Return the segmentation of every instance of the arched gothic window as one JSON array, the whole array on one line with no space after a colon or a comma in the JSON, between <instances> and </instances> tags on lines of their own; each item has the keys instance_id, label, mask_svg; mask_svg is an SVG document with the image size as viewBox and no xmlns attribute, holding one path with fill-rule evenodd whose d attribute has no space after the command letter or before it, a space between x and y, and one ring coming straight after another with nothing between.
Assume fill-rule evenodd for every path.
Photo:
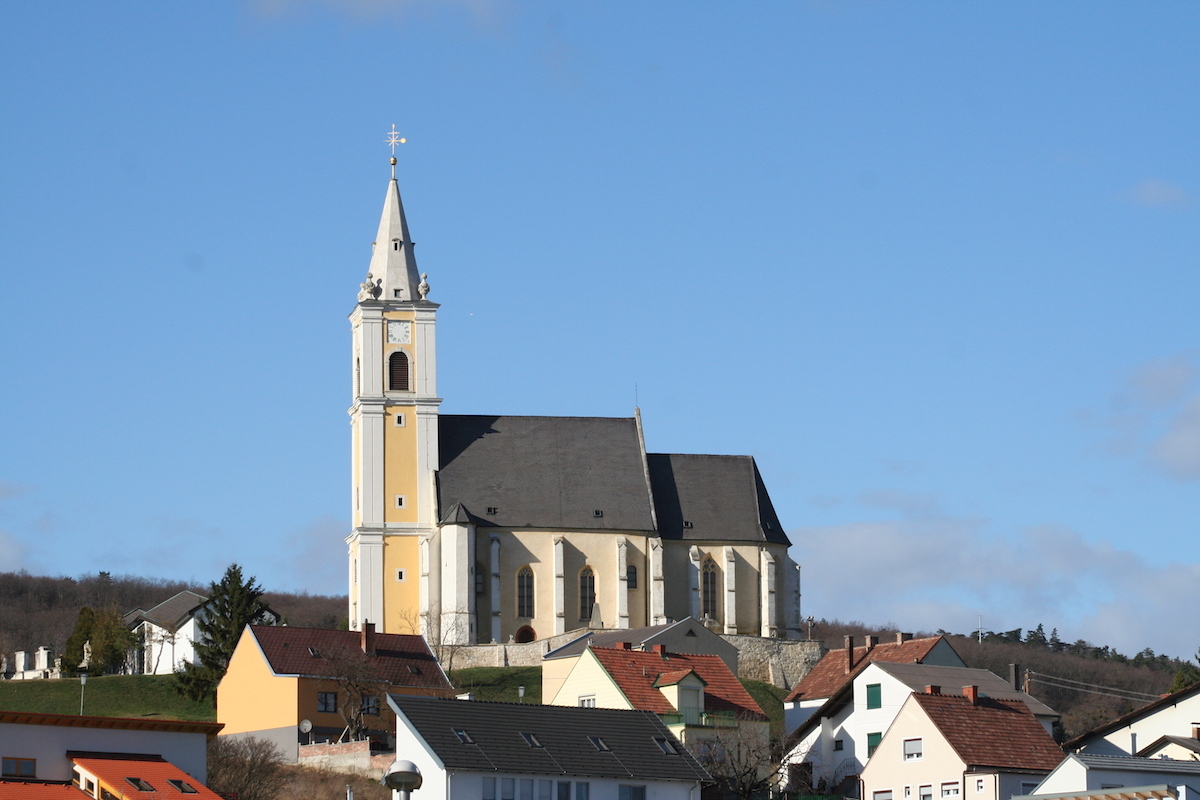
<instances>
[{"instance_id":1,"label":"arched gothic window","mask_svg":"<svg viewBox=\"0 0 1200 800\"><path fill-rule=\"evenodd\" d=\"M701 604L702 616L715 621L718 617L718 576L718 570L715 561L710 557L706 557L702 563Z\"/></svg>"},{"instance_id":2,"label":"arched gothic window","mask_svg":"<svg viewBox=\"0 0 1200 800\"><path fill-rule=\"evenodd\" d=\"M532 618L535 614L534 575L531 567L525 566L520 569L517 574L517 617Z\"/></svg>"},{"instance_id":3,"label":"arched gothic window","mask_svg":"<svg viewBox=\"0 0 1200 800\"><path fill-rule=\"evenodd\" d=\"M589 567L585 567L581 572L579 577L580 599L580 619L584 621L591 620L593 607L596 601L595 584L595 576L593 570Z\"/></svg>"},{"instance_id":4,"label":"arched gothic window","mask_svg":"<svg viewBox=\"0 0 1200 800\"><path fill-rule=\"evenodd\" d=\"M627 589L636 589L638 585L638 576L637 567L631 564L627 566Z\"/></svg>"},{"instance_id":5,"label":"arched gothic window","mask_svg":"<svg viewBox=\"0 0 1200 800\"><path fill-rule=\"evenodd\" d=\"M405 352L398 350L391 354L388 361L389 383L389 390L396 391L410 391L409 376L409 361Z\"/></svg>"}]
</instances>

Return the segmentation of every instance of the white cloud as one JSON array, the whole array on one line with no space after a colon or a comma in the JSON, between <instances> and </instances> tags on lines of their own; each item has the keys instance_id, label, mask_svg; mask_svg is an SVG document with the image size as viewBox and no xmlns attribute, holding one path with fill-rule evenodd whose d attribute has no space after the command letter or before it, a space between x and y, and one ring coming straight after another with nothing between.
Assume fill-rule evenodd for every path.
<instances>
[{"instance_id":1,"label":"white cloud","mask_svg":"<svg viewBox=\"0 0 1200 800\"><path fill-rule=\"evenodd\" d=\"M1133 201L1140 205L1155 207L1174 207L1190 205L1191 197L1184 189L1176 185L1157 179L1150 179L1141 182L1132 188L1130 192Z\"/></svg>"},{"instance_id":2,"label":"white cloud","mask_svg":"<svg viewBox=\"0 0 1200 800\"><path fill-rule=\"evenodd\" d=\"M1200 395L1192 397L1181 412L1171 421L1169 429L1153 443L1150 452L1152 458L1161 466L1178 478L1188 480L1200 479Z\"/></svg>"},{"instance_id":3,"label":"white cloud","mask_svg":"<svg viewBox=\"0 0 1200 800\"><path fill-rule=\"evenodd\" d=\"M1090 542L1070 529L1048 526L1025 530L1015 542L996 535L984 520L930 518L797 529L792 535L800 562L804 566L804 614L883 625L888 619L908 630L970 632L982 614L985 629L1008 630L1044 624L1047 630L1057 627L1063 639L1086 639L1132 655L1146 647L1180 657L1191 657L1200 643L1200 616L1190 611L1200 606L1200 564L1151 566L1138 555L1103 542Z\"/></svg>"},{"instance_id":4,"label":"white cloud","mask_svg":"<svg viewBox=\"0 0 1200 800\"><path fill-rule=\"evenodd\" d=\"M305 528L292 532L292 576L298 583L298 587L319 594L341 594L346 591L347 569L345 538L349 530L349 523L329 516L320 516Z\"/></svg>"}]
</instances>

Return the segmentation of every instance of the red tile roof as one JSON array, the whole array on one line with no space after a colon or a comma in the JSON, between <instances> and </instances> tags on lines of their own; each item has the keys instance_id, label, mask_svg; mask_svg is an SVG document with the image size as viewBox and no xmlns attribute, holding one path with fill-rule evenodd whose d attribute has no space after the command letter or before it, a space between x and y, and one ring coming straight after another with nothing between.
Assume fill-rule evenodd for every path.
<instances>
[{"instance_id":1,"label":"red tile roof","mask_svg":"<svg viewBox=\"0 0 1200 800\"><path fill-rule=\"evenodd\" d=\"M834 695L859 672L873 661L897 663L921 663L944 637L938 636L919 639L911 639L904 642L880 643L869 649L865 646L853 648L853 667L847 671L847 657L845 647L829 651L793 689L785 698L785 702L828 698Z\"/></svg>"},{"instance_id":2,"label":"red tile roof","mask_svg":"<svg viewBox=\"0 0 1200 800\"><path fill-rule=\"evenodd\" d=\"M84 757L73 757L74 763L96 777L125 800L221 800L220 796L170 762L162 759L151 759ZM153 787L153 791L141 791L130 784L125 778L141 778ZM167 781L174 779L183 782L195 789L194 793L185 793Z\"/></svg>"},{"instance_id":3,"label":"red tile roof","mask_svg":"<svg viewBox=\"0 0 1200 800\"><path fill-rule=\"evenodd\" d=\"M251 626L251 630L273 671L278 674L314 677L335 677L342 669L346 659L363 657L361 632L279 626ZM416 635L375 633L374 638L375 655L367 657L375 679L395 687L427 688L429 694L448 696L454 692L451 684L423 637Z\"/></svg>"},{"instance_id":4,"label":"red tile roof","mask_svg":"<svg viewBox=\"0 0 1200 800\"><path fill-rule=\"evenodd\" d=\"M912 696L968 767L990 767L1042 771L1051 771L1064 759L1064 753L1033 715L1026 704L1018 700L998 700L981 697L975 705L967 697L916 693Z\"/></svg>"},{"instance_id":5,"label":"red tile roof","mask_svg":"<svg viewBox=\"0 0 1200 800\"><path fill-rule=\"evenodd\" d=\"M741 717L758 720L767 719L761 709L719 656L711 655L664 653L591 647L590 651L611 677L635 709L651 711L662 714L678 713L655 685L665 685L678 680L689 671L694 671L705 684L705 709L711 712L730 711Z\"/></svg>"},{"instance_id":6,"label":"red tile roof","mask_svg":"<svg viewBox=\"0 0 1200 800\"><path fill-rule=\"evenodd\" d=\"M84 800L91 797L71 784L15 781L0 780L0 796L6 800Z\"/></svg>"},{"instance_id":7,"label":"red tile roof","mask_svg":"<svg viewBox=\"0 0 1200 800\"><path fill-rule=\"evenodd\" d=\"M42 725L64 727L181 732L186 733L203 733L209 736L215 736L224 727L223 723L198 722L164 719L131 718L46 714L38 712L8 711L0 711L0 724Z\"/></svg>"}]
</instances>

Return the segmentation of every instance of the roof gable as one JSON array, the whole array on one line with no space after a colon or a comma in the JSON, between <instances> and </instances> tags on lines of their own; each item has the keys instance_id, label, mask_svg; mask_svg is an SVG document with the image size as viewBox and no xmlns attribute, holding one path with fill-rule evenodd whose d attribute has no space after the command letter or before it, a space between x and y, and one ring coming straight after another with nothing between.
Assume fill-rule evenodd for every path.
<instances>
[{"instance_id":1,"label":"roof gable","mask_svg":"<svg viewBox=\"0 0 1200 800\"><path fill-rule=\"evenodd\" d=\"M483 702L391 695L388 702L447 769L550 775L572 775L619 779L700 781L710 779L705 771L671 734L656 714L643 711ZM655 742L656 737L673 744L678 753L666 754ZM588 738L599 737L606 749L601 749ZM454 731L463 730L470 743L463 742ZM524 734L533 734L539 746L532 746Z\"/></svg>"},{"instance_id":2,"label":"roof gable","mask_svg":"<svg viewBox=\"0 0 1200 800\"><path fill-rule=\"evenodd\" d=\"M1051 771L1063 760L1064 754L1023 702L980 698L974 703L966 697L935 694L914 693L911 698L924 712L968 768L987 767L1041 771Z\"/></svg>"},{"instance_id":3,"label":"roof gable","mask_svg":"<svg viewBox=\"0 0 1200 800\"><path fill-rule=\"evenodd\" d=\"M659 531L665 539L755 541L791 545L782 527L753 458L748 456L674 454L647 454L647 461Z\"/></svg>"},{"instance_id":4,"label":"roof gable","mask_svg":"<svg viewBox=\"0 0 1200 800\"><path fill-rule=\"evenodd\" d=\"M848 683L871 662L922 663L941 643L954 652L945 637L938 636L888 643L877 644L872 647L863 646L853 648L851 657L847 656L846 648L830 650L794 688L785 698L785 702L800 700L812 700L831 697Z\"/></svg>"},{"instance_id":5,"label":"roof gable","mask_svg":"<svg viewBox=\"0 0 1200 800\"><path fill-rule=\"evenodd\" d=\"M651 652L604 648L591 648L589 652L607 673L634 708L667 715L678 711L657 687L675 682L691 671L705 683L705 709L710 712L730 712L741 718L761 720L766 718L759 706L719 657L708 655Z\"/></svg>"},{"instance_id":6,"label":"roof gable","mask_svg":"<svg viewBox=\"0 0 1200 800\"><path fill-rule=\"evenodd\" d=\"M279 626L255 626L246 629L255 639L269 667L276 675L298 675L321 678L333 678L344 670L347 659L362 660L372 679L397 687L425 688L432 693L447 694L453 691L451 684L423 637L417 635L374 633L374 656L363 653L361 632Z\"/></svg>"},{"instance_id":7,"label":"roof gable","mask_svg":"<svg viewBox=\"0 0 1200 800\"><path fill-rule=\"evenodd\" d=\"M1174 693L1165 695L1112 721L1067 741L1063 747L1068 750L1076 750L1088 744L1091 740L1104 738L1106 735L1152 715L1161 710L1187 700L1200 696L1200 682L1196 682Z\"/></svg>"}]
</instances>

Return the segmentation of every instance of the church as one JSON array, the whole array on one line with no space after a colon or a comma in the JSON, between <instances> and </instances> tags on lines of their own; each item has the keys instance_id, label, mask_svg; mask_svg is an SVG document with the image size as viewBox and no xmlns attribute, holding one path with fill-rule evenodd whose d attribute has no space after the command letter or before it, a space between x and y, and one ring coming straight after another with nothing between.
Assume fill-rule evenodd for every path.
<instances>
[{"instance_id":1,"label":"church","mask_svg":"<svg viewBox=\"0 0 1200 800\"><path fill-rule=\"evenodd\" d=\"M436 312L425 274L419 274L397 183L395 156L368 271L350 318L353 344L352 457L352 530L348 538L350 628L370 622L384 633L422 633L435 645L531 641L583 627L618 629L662 624L692 616L717 633L800 639L798 570L788 554L789 541L752 457L647 453L639 412L631 418L440 415L436 355Z\"/></svg>"}]
</instances>

